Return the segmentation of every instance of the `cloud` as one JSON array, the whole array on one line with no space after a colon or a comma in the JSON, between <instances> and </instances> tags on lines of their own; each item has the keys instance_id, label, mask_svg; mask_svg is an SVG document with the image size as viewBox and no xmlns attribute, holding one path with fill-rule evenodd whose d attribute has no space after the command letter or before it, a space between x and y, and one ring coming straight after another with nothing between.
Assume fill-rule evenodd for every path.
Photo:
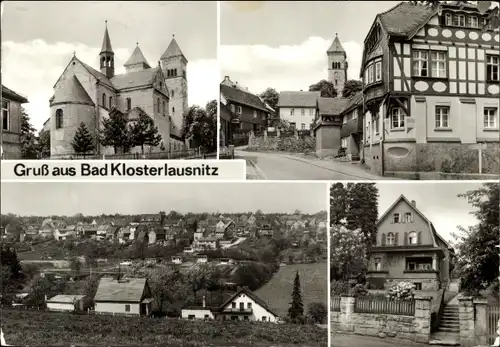
<instances>
[{"instance_id":1,"label":"cloud","mask_svg":"<svg viewBox=\"0 0 500 347\"><path fill-rule=\"evenodd\" d=\"M33 125L39 130L50 115L49 100L53 93L53 87L75 52L78 58L89 65L95 68L99 67L98 56L100 47L90 47L80 43L60 42L50 44L39 39L29 41L21 42L6 41L2 43L2 68L3 84L28 98L29 103L23 105L30 116ZM199 60L188 63L188 100L190 104L195 103L204 106L210 99L215 99L217 95L218 73L216 60ZM114 48L116 72L118 74L125 72L123 65L132 53L131 49L121 48ZM144 56L149 59L153 57L143 50ZM155 59L148 61L152 66L156 66Z\"/></svg>"},{"instance_id":2,"label":"cloud","mask_svg":"<svg viewBox=\"0 0 500 347\"><path fill-rule=\"evenodd\" d=\"M260 93L268 87L272 87L278 90L307 90L310 85L328 77L327 57L326 52L331 44L331 39L312 36L300 44L275 47L264 45L220 45L220 55L221 77L227 76L245 86L254 93ZM362 46L358 43L350 41L341 43L346 51L349 65L348 74L348 79L358 79L362 54Z\"/></svg>"}]
</instances>

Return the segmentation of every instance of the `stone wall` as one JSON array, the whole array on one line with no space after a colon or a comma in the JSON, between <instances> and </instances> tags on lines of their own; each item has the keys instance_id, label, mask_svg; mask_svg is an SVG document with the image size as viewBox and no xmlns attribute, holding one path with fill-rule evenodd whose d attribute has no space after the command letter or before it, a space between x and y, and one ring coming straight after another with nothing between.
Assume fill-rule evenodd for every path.
<instances>
[{"instance_id":1,"label":"stone wall","mask_svg":"<svg viewBox=\"0 0 500 347\"><path fill-rule=\"evenodd\" d=\"M474 299L470 297L463 297L459 299L459 312L460 334L460 343L462 347L470 347L478 345L487 345L488 318L487 315L487 299Z\"/></svg>"},{"instance_id":2,"label":"stone wall","mask_svg":"<svg viewBox=\"0 0 500 347\"><path fill-rule=\"evenodd\" d=\"M306 136L302 137L297 135L284 137L282 136L267 136L266 134L263 136L254 136L250 134L247 150L262 151L262 152L269 151L294 152L297 153L307 153L314 152L316 143L315 138L311 136Z\"/></svg>"},{"instance_id":3,"label":"stone wall","mask_svg":"<svg viewBox=\"0 0 500 347\"><path fill-rule=\"evenodd\" d=\"M431 297L417 297L415 305L415 316L410 316L383 314L361 313L354 312L356 298L352 297L341 297L340 312L330 312L330 322L332 331L370 336L397 341L410 341L420 343L428 343L430 336L431 314Z\"/></svg>"}]
</instances>

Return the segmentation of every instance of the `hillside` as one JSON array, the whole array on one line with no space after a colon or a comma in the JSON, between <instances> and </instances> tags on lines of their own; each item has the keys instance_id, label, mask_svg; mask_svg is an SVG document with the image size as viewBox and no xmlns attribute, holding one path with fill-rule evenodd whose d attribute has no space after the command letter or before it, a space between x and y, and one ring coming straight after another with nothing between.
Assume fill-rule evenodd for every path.
<instances>
[{"instance_id":1,"label":"hillside","mask_svg":"<svg viewBox=\"0 0 500 347\"><path fill-rule=\"evenodd\" d=\"M311 264L298 264L288 265L280 268L270 281L255 292L265 301L268 302L271 307L275 309L280 316L286 316L291 298L293 286L293 281L298 269L301 282L301 289L305 312L306 314L308 305L313 302L322 302L327 305L327 263L315 263Z\"/></svg>"}]
</instances>

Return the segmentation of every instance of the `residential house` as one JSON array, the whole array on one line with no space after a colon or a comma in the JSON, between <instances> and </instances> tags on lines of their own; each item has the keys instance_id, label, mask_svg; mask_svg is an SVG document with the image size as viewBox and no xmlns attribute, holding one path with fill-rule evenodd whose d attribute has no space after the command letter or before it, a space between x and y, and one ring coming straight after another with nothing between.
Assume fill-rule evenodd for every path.
<instances>
[{"instance_id":1,"label":"residential house","mask_svg":"<svg viewBox=\"0 0 500 347\"><path fill-rule=\"evenodd\" d=\"M246 221L247 225L251 225L255 223L256 219L257 219L254 214L251 214L247 219Z\"/></svg>"},{"instance_id":2,"label":"residential house","mask_svg":"<svg viewBox=\"0 0 500 347\"><path fill-rule=\"evenodd\" d=\"M243 133L247 133L251 131L258 132L264 131L267 126L267 121L270 116L270 111L262 99L258 96L240 88L228 78L230 77L226 75L224 81L220 84L221 102L225 102L225 105L231 114L231 120L227 124L228 130L226 130L226 134L230 134L236 132Z\"/></svg>"},{"instance_id":3,"label":"residential house","mask_svg":"<svg viewBox=\"0 0 500 347\"><path fill-rule=\"evenodd\" d=\"M305 130L310 130L316 115L317 102L321 93L318 91L314 92L304 91L282 91L279 95L279 100L278 105L280 119L289 122L294 129Z\"/></svg>"},{"instance_id":4,"label":"residential house","mask_svg":"<svg viewBox=\"0 0 500 347\"><path fill-rule=\"evenodd\" d=\"M65 311L70 312L77 311L81 311L85 310L83 300L85 297L85 295L65 295L61 294L53 297L46 301L47 309L50 311Z\"/></svg>"},{"instance_id":5,"label":"residential house","mask_svg":"<svg viewBox=\"0 0 500 347\"><path fill-rule=\"evenodd\" d=\"M278 315L258 296L247 288L243 287L238 290L234 295L221 305L216 315L223 320L233 320L254 321L269 322L276 323L278 319Z\"/></svg>"},{"instance_id":6,"label":"residential house","mask_svg":"<svg viewBox=\"0 0 500 347\"><path fill-rule=\"evenodd\" d=\"M97 227L97 234L96 236L98 240L103 240L107 239L108 234L114 229L112 225L109 223L105 224L102 224Z\"/></svg>"},{"instance_id":7,"label":"residential house","mask_svg":"<svg viewBox=\"0 0 500 347\"><path fill-rule=\"evenodd\" d=\"M57 240L66 240L70 238L76 237L77 233L76 229L76 225L69 225L59 228L55 228L54 231L54 238Z\"/></svg>"},{"instance_id":8,"label":"residential house","mask_svg":"<svg viewBox=\"0 0 500 347\"><path fill-rule=\"evenodd\" d=\"M2 85L1 97L2 101L2 131L0 132L1 158L4 159L21 159L21 128L22 108L22 104L28 103L27 98Z\"/></svg>"},{"instance_id":9,"label":"residential house","mask_svg":"<svg viewBox=\"0 0 500 347\"><path fill-rule=\"evenodd\" d=\"M172 256L171 259L172 263L177 264L182 264L183 262L183 258L180 256Z\"/></svg>"},{"instance_id":10,"label":"residential house","mask_svg":"<svg viewBox=\"0 0 500 347\"><path fill-rule=\"evenodd\" d=\"M191 320L204 320L206 321L215 319L215 315L218 309L218 307L207 306L205 296L203 296L202 306L192 306L181 309L181 318Z\"/></svg>"},{"instance_id":11,"label":"residential house","mask_svg":"<svg viewBox=\"0 0 500 347\"><path fill-rule=\"evenodd\" d=\"M219 119L220 121L220 129L219 147L225 147L234 143L232 141L233 137L233 133L235 126L239 126L238 122L236 117L233 117L233 114L230 109L227 105L227 101L221 93L220 97L221 99L219 103L220 115ZM233 127L233 118L235 125Z\"/></svg>"},{"instance_id":12,"label":"residential house","mask_svg":"<svg viewBox=\"0 0 500 347\"><path fill-rule=\"evenodd\" d=\"M215 233L215 237L219 239L229 239L233 237L235 228L235 224L232 220L226 221L222 221L221 219L216 225Z\"/></svg>"},{"instance_id":13,"label":"residential house","mask_svg":"<svg viewBox=\"0 0 500 347\"><path fill-rule=\"evenodd\" d=\"M357 93L349 99L341 113L342 123L340 131L340 146L344 149L346 157L350 160L360 160L361 151L363 144L363 96L362 92Z\"/></svg>"},{"instance_id":14,"label":"residential house","mask_svg":"<svg viewBox=\"0 0 500 347\"><path fill-rule=\"evenodd\" d=\"M94 299L96 313L105 314L117 314L132 315L149 316L152 311L152 305L153 299L147 279L143 278L118 279L110 278L101 278Z\"/></svg>"},{"instance_id":15,"label":"residential house","mask_svg":"<svg viewBox=\"0 0 500 347\"><path fill-rule=\"evenodd\" d=\"M411 176L423 171L438 172L456 162L471 165L477 161L469 158L481 156L477 148L482 148L484 154L499 157L499 60L499 28L485 26L486 18L492 10L481 14L474 3L459 4L455 1L443 3L439 6L431 7L409 2L402 2L387 11L377 15L365 39L362 63L360 74L363 78L363 94L365 106L364 123L364 145L362 157L370 169L379 174L403 172ZM476 164L472 171L479 172Z\"/></svg>"},{"instance_id":16,"label":"residential house","mask_svg":"<svg viewBox=\"0 0 500 347\"><path fill-rule=\"evenodd\" d=\"M160 225L156 225L154 226L150 226L149 229L148 237L149 241L149 244L153 244L157 242L161 242L165 240L165 237L166 233L164 228Z\"/></svg>"},{"instance_id":17,"label":"residential house","mask_svg":"<svg viewBox=\"0 0 500 347\"><path fill-rule=\"evenodd\" d=\"M380 218L377 222L377 230L376 245L370 250L367 279L373 289L379 289L386 288L401 281L408 281L414 283L417 290L434 291L446 287L451 277L451 264L454 253L453 248L438 234L433 225L417 207L415 201L410 201L402 194Z\"/></svg>"},{"instance_id":18,"label":"residential house","mask_svg":"<svg viewBox=\"0 0 500 347\"><path fill-rule=\"evenodd\" d=\"M24 231L26 235L28 235L33 236L38 234L38 230L40 230L34 225L28 225L25 229Z\"/></svg>"},{"instance_id":19,"label":"residential house","mask_svg":"<svg viewBox=\"0 0 500 347\"><path fill-rule=\"evenodd\" d=\"M336 155L341 145L341 140L342 112L349 100L345 98L329 98L319 97L316 102L316 111L318 118L315 126L313 130L316 138L316 151L319 156L323 156Z\"/></svg>"},{"instance_id":20,"label":"residential house","mask_svg":"<svg viewBox=\"0 0 500 347\"><path fill-rule=\"evenodd\" d=\"M200 250L214 250L219 248L220 244L220 240L217 238L212 238L206 237L208 238L200 238L193 242L193 248Z\"/></svg>"}]
</instances>

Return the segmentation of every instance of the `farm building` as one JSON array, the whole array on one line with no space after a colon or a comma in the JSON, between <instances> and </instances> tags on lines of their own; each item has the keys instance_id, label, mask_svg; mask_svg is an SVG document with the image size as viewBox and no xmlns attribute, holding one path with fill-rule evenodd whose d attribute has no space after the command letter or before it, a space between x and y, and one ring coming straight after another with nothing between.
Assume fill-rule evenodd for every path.
<instances>
[{"instance_id":1,"label":"farm building","mask_svg":"<svg viewBox=\"0 0 500 347\"><path fill-rule=\"evenodd\" d=\"M53 297L46 301L47 309L51 311L67 311L72 312L76 310L82 311L85 309L83 300L85 296L83 295L65 295L61 294Z\"/></svg>"}]
</instances>

